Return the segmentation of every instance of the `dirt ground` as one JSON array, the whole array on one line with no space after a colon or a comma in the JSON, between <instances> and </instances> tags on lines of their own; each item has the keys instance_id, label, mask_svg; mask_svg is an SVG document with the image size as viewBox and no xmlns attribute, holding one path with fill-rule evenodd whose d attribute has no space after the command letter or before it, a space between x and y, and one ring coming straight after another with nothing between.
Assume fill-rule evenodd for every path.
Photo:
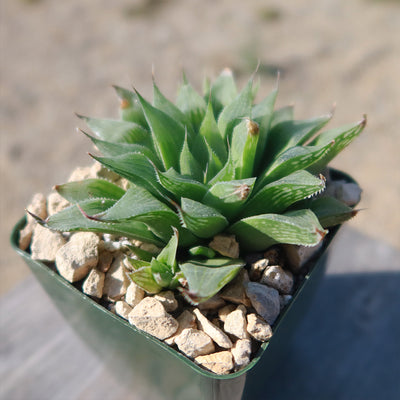
<instances>
[{"instance_id":1,"label":"dirt ground","mask_svg":"<svg viewBox=\"0 0 400 400\"><path fill-rule=\"evenodd\" d=\"M336 112L330 127L360 120L364 113L368 115L368 125L364 134L336 159L333 165L350 173L365 190L360 208L366 209L349 223L353 228L400 248L400 174L399 170L400 132L400 2L371 0L298 0L294 2L241 0L150 0L146 1L102 0L70 1L30 0L2 0L0 9L1 43L0 75L1 79L1 144L0 148L1 210L1 270L0 293L5 293L29 272L10 248L8 238L13 225L21 217L32 195L37 192L48 193L54 184L63 182L75 166L88 164L89 142L74 130L79 123L73 112L95 116L116 117L117 102L110 85L134 86L148 98L151 94L151 71L154 64L156 80L163 91L172 99L184 68L195 87L200 88L204 75L215 77L222 68L230 66L243 85L260 60L261 93L266 94L274 86L277 69L281 71L279 105L295 103L297 118L306 118L326 113L336 101Z\"/></svg>"}]
</instances>

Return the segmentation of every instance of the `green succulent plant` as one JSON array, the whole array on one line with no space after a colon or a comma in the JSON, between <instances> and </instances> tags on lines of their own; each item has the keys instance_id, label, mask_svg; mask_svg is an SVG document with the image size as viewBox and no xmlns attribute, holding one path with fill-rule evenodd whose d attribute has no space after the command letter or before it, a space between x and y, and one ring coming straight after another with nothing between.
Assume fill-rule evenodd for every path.
<instances>
[{"instance_id":1,"label":"green succulent plant","mask_svg":"<svg viewBox=\"0 0 400 400\"><path fill-rule=\"evenodd\" d=\"M53 230L103 232L135 239L163 247L158 257L133 246L132 250L139 257L128 259L132 280L152 294L164 288L178 289L195 303L208 299L233 278L244 264L243 260L217 256L208 246L214 236L223 233L234 235L240 246L241 253L264 250L273 244L282 243L310 246L317 245L327 233L326 227L341 223L353 215L353 210L333 198L315 196L324 190L326 182L321 173L328 163L363 130L367 120L319 133L331 118L332 114L306 120L294 120L292 106L274 110L277 88L257 104L253 104L256 94L251 78L242 91L238 92L233 76L227 69L211 84L206 82L203 96L197 93L184 77L175 105L163 95L154 82L153 104L149 103L138 92L114 87L121 101L120 120L98 119L82 117L95 135L86 134L103 156L91 156L103 166L131 182L127 191L104 179L91 179L59 185L55 189L73 205L39 223Z\"/></svg>"}]
</instances>

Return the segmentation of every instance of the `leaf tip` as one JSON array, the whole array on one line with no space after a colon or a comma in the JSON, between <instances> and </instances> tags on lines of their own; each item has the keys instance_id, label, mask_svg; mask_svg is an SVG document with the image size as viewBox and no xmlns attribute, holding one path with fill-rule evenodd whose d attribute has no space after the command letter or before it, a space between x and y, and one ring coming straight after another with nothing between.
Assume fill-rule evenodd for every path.
<instances>
[{"instance_id":1,"label":"leaf tip","mask_svg":"<svg viewBox=\"0 0 400 400\"><path fill-rule=\"evenodd\" d=\"M175 226L171 225L172 231L173 229L173 234L176 235L176 236L179 241L179 232L177 228Z\"/></svg>"},{"instance_id":2,"label":"leaf tip","mask_svg":"<svg viewBox=\"0 0 400 400\"><path fill-rule=\"evenodd\" d=\"M82 120L84 120L85 120L85 121L89 118L85 116L76 112L75 113L74 112L75 116Z\"/></svg>"},{"instance_id":3,"label":"leaf tip","mask_svg":"<svg viewBox=\"0 0 400 400\"><path fill-rule=\"evenodd\" d=\"M45 226L46 222L46 220L41 218L41 217L38 216L27 209L25 209L26 213L27 213L38 223L43 226Z\"/></svg>"},{"instance_id":4,"label":"leaf tip","mask_svg":"<svg viewBox=\"0 0 400 400\"><path fill-rule=\"evenodd\" d=\"M136 94L139 101L139 103L142 107L143 109L143 104L145 104L145 99L141 95L137 89L136 89L133 85L132 88L135 93Z\"/></svg>"},{"instance_id":5,"label":"leaf tip","mask_svg":"<svg viewBox=\"0 0 400 400\"><path fill-rule=\"evenodd\" d=\"M82 129L78 127L76 129L76 133L77 131L80 135L81 133L90 138L91 136L91 135Z\"/></svg>"},{"instance_id":6,"label":"leaf tip","mask_svg":"<svg viewBox=\"0 0 400 400\"><path fill-rule=\"evenodd\" d=\"M261 63L261 60L259 59L258 58L256 67L252 75L251 76L250 81L253 82L257 73L258 73Z\"/></svg>"},{"instance_id":7,"label":"leaf tip","mask_svg":"<svg viewBox=\"0 0 400 400\"><path fill-rule=\"evenodd\" d=\"M336 109L337 105L335 101L332 105L331 109L329 113L329 117L332 118L334 116Z\"/></svg>"},{"instance_id":8,"label":"leaf tip","mask_svg":"<svg viewBox=\"0 0 400 400\"><path fill-rule=\"evenodd\" d=\"M186 73L184 69L182 69L182 79L183 85L188 85L189 83Z\"/></svg>"},{"instance_id":9,"label":"leaf tip","mask_svg":"<svg viewBox=\"0 0 400 400\"><path fill-rule=\"evenodd\" d=\"M226 67L222 70L221 75L222 76L233 77L233 72L231 68L227 67Z\"/></svg>"},{"instance_id":10,"label":"leaf tip","mask_svg":"<svg viewBox=\"0 0 400 400\"><path fill-rule=\"evenodd\" d=\"M281 74L280 70L278 68L276 75L277 75L276 77L275 90L277 91L279 90L279 86L280 82Z\"/></svg>"},{"instance_id":11,"label":"leaf tip","mask_svg":"<svg viewBox=\"0 0 400 400\"><path fill-rule=\"evenodd\" d=\"M364 129L367 123L367 114L365 114L364 113L363 118L359 123L360 127L363 129Z\"/></svg>"},{"instance_id":12,"label":"leaf tip","mask_svg":"<svg viewBox=\"0 0 400 400\"><path fill-rule=\"evenodd\" d=\"M356 209L351 211L351 217L349 218L352 218L356 216L359 212L365 210L363 209Z\"/></svg>"},{"instance_id":13,"label":"leaf tip","mask_svg":"<svg viewBox=\"0 0 400 400\"><path fill-rule=\"evenodd\" d=\"M315 230L315 234L316 233L319 240L318 239L318 243L322 241L327 234L328 232L328 230L327 230L316 228Z\"/></svg>"}]
</instances>

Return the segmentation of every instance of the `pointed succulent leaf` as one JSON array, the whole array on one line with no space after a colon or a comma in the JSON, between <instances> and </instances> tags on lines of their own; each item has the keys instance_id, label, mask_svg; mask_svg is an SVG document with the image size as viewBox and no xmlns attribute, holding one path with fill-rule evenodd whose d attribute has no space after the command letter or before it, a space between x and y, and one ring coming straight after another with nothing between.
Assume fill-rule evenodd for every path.
<instances>
[{"instance_id":1,"label":"pointed succulent leaf","mask_svg":"<svg viewBox=\"0 0 400 400\"><path fill-rule=\"evenodd\" d=\"M210 157L208 147L210 146L206 142L205 138L201 134L196 134L190 145L190 149L195 149L192 154L200 166L201 174L202 178L200 181L204 183L205 181L204 177L207 170L208 165Z\"/></svg>"},{"instance_id":2,"label":"pointed succulent leaf","mask_svg":"<svg viewBox=\"0 0 400 400\"><path fill-rule=\"evenodd\" d=\"M268 149L273 154L278 154L287 150L292 147L305 144L312 136L326 125L331 119L333 114L331 113L326 115L308 120L296 121L291 120L283 121L278 124L270 131L268 145Z\"/></svg>"},{"instance_id":3,"label":"pointed succulent leaf","mask_svg":"<svg viewBox=\"0 0 400 400\"><path fill-rule=\"evenodd\" d=\"M140 260L143 261L150 262L155 255L155 254L148 251L144 250L139 247L132 245L127 245L128 249L136 256L137 256L138 260L132 259L132 260L136 261Z\"/></svg>"},{"instance_id":4,"label":"pointed succulent leaf","mask_svg":"<svg viewBox=\"0 0 400 400\"><path fill-rule=\"evenodd\" d=\"M185 71L183 69L182 74L182 79L183 85L189 84L189 82Z\"/></svg>"},{"instance_id":5,"label":"pointed succulent leaf","mask_svg":"<svg viewBox=\"0 0 400 400\"><path fill-rule=\"evenodd\" d=\"M153 275L151 266L149 265L137 269L133 272L128 274L129 278L135 283L149 294L154 294L159 292L162 290L162 286L157 283Z\"/></svg>"},{"instance_id":6,"label":"pointed succulent leaf","mask_svg":"<svg viewBox=\"0 0 400 400\"><path fill-rule=\"evenodd\" d=\"M178 231L174 227L173 232L174 232L169 242L168 243L157 257L157 261L166 265L170 267L171 271L174 273L176 272L176 254L178 246Z\"/></svg>"},{"instance_id":7,"label":"pointed succulent leaf","mask_svg":"<svg viewBox=\"0 0 400 400\"><path fill-rule=\"evenodd\" d=\"M144 222L149 230L164 242L168 241L172 233L172 226L179 227L179 217L173 210L153 196L144 188L137 186L132 186L125 194L125 195L112 206L103 212L96 214L89 214L89 218L104 223L111 222L115 223L122 222L125 220Z\"/></svg>"},{"instance_id":8,"label":"pointed succulent leaf","mask_svg":"<svg viewBox=\"0 0 400 400\"><path fill-rule=\"evenodd\" d=\"M178 95L176 103L178 108L184 113L191 122L193 129L198 130L204 117L206 110L206 104L204 100L193 88L189 83L185 83L179 88Z\"/></svg>"},{"instance_id":9,"label":"pointed succulent leaf","mask_svg":"<svg viewBox=\"0 0 400 400\"><path fill-rule=\"evenodd\" d=\"M201 181L203 177L202 174L202 170L200 165L189 148L188 140L186 134L183 147L180 153L179 163L180 167L180 174L192 177L197 181Z\"/></svg>"},{"instance_id":10,"label":"pointed succulent leaf","mask_svg":"<svg viewBox=\"0 0 400 400\"><path fill-rule=\"evenodd\" d=\"M322 133L310 144L317 146L325 145L329 143L333 142L330 151L321 159L314 163L310 166L309 171L315 173L321 171L328 163L346 147L362 132L366 125L366 115L362 120L356 124L352 125L348 125L341 128L333 129Z\"/></svg>"},{"instance_id":11,"label":"pointed succulent leaf","mask_svg":"<svg viewBox=\"0 0 400 400\"><path fill-rule=\"evenodd\" d=\"M88 226L96 225L97 222L86 217L89 215L93 215L104 212L115 204L117 200L99 198L97 199L90 199L79 202L78 205L72 205L48 217L44 222L48 228L56 230L62 230L62 226L67 232L82 227L82 221L88 224Z\"/></svg>"},{"instance_id":12,"label":"pointed succulent leaf","mask_svg":"<svg viewBox=\"0 0 400 400\"><path fill-rule=\"evenodd\" d=\"M310 208L315 214L318 218L322 226L325 228L341 224L346 221L350 219L356 215L358 211L354 210L338 200L332 197L328 196L324 196L313 200L310 204Z\"/></svg>"},{"instance_id":13,"label":"pointed succulent leaf","mask_svg":"<svg viewBox=\"0 0 400 400\"><path fill-rule=\"evenodd\" d=\"M194 304L197 304L210 298L218 292L237 275L240 270L245 264L242 260L228 259L210 259L203 262L190 261L180 265L180 268L186 278L188 285L188 289L182 289L181 291L188 300Z\"/></svg>"},{"instance_id":14,"label":"pointed succulent leaf","mask_svg":"<svg viewBox=\"0 0 400 400\"><path fill-rule=\"evenodd\" d=\"M157 283L159 285L164 288L168 288L171 283L174 276L173 267L157 260L157 259L153 258L151 262L151 269L154 279Z\"/></svg>"},{"instance_id":15,"label":"pointed succulent leaf","mask_svg":"<svg viewBox=\"0 0 400 400\"><path fill-rule=\"evenodd\" d=\"M86 179L86 180L70 182L60 185L56 185L55 188L58 193L67 200L72 203L78 202L89 199L98 198L103 198L117 200L121 198L125 194L125 190L110 182L102 179Z\"/></svg>"},{"instance_id":16,"label":"pointed succulent leaf","mask_svg":"<svg viewBox=\"0 0 400 400\"><path fill-rule=\"evenodd\" d=\"M179 174L172 168L165 172L157 171L158 180L165 189L169 192L174 195L175 199L178 200L182 197L187 197L193 200L201 200L207 191L207 186L197 181L185 176Z\"/></svg>"},{"instance_id":17,"label":"pointed succulent leaf","mask_svg":"<svg viewBox=\"0 0 400 400\"><path fill-rule=\"evenodd\" d=\"M141 106L136 93L118 86L113 85L117 95L121 100L120 109L120 115L122 120L134 122L140 125L145 128L149 128Z\"/></svg>"},{"instance_id":18,"label":"pointed succulent leaf","mask_svg":"<svg viewBox=\"0 0 400 400\"><path fill-rule=\"evenodd\" d=\"M162 111L154 107L138 94L138 97L149 125L151 129L151 133L153 138L153 142L159 157L162 161L166 170L172 167L177 169L179 165L179 153L184 141L185 135L185 131L183 126L168 115Z\"/></svg>"},{"instance_id":19,"label":"pointed succulent leaf","mask_svg":"<svg viewBox=\"0 0 400 400\"><path fill-rule=\"evenodd\" d=\"M256 178L247 178L249 179L235 180L224 182L218 182L212 186L202 200L203 203L216 209L229 219L235 216L249 197L252 191Z\"/></svg>"},{"instance_id":20,"label":"pointed succulent leaf","mask_svg":"<svg viewBox=\"0 0 400 400\"><path fill-rule=\"evenodd\" d=\"M256 98L259 91L261 85L261 81L259 77L255 80L255 76L253 73L253 77L252 94L253 103L255 99Z\"/></svg>"},{"instance_id":21,"label":"pointed succulent leaf","mask_svg":"<svg viewBox=\"0 0 400 400\"><path fill-rule=\"evenodd\" d=\"M218 174L222 171L224 165L223 163L217 154L204 138L208 156L208 160L205 173L204 180L206 182L210 181L210 179L212 179Z\"/></svg>"},{"instance_id":22,"label":"pointed succulent leaf","mask_svg":"<svg viewBox=\"0 0 400 400\"><path fill-rule=\"evenodd\" d=\"M131 182L146 189L158 198L163 198L162 194L163 190L162 186L158 183L154 166L150 160L145 155L138 153L128 153L120 156L112 157L105 157L91 156L96 160L109 169L113 171L122 177L127 179Z\"/></svg>"},{"instance_id":23,"label":"pointed succulent leaf","mask_svg":"<svg viewBox=\"0 0 400 400\"><path fill-rule=\"evenodd\" d=\"M189 249L189 254L193 255L191 256L196 256L208 258L214 258L216 254L214 250L209 247L203 246L196 246Z\"/></svg>"},{"instance_id":24,"label":"pointed succulent leaf","mask_svg":"<svg viewBox=\"0 0 400 400\"><path fill-rule=\"evenodd\" d=\"M117 143L132 143L148 145L151 141L151 137L149 131L141 126L133 122L107 119L98 119L77 115L82 119L83 119L92 131L100 138L106 141L111 141Z\"/></svg>"},{"instance_id":25,"label":"pointed succulent leaf","mask_svg":"<svg viewBox=\"0 0 400 400\"><path fill-rule=\"evenodd\" d=\"M202 86L203 96L206 102L210 96L211 86L211 82L209 77L205 76L203 78Z\"/></svg>"},{"instance_id":26,"label":"pointed succulent leaf","mask_svg":"<svg viewBox=\"0 0 400 400\"><path fill-rule=\"evenodd\" d=\"M117 222L125 220L139 221L145 223L151 232L152 232L163 241L167 242L171 236L172 232L172 225L177 227L180 225L178 216L173 210L153 196L145 189L138 186L132 186L118 202L104 212L90 216L93 219L103 222Z\"/></svg>"},{"instance_id":27,"label":"pointed succulent leaf","mask_svg":"<svg viewBox=\"0 0 400 400\"><path fill-rule=\"evenodd\" d=\"M209 180L208 184L213 185L218 182L226 181L230 181L235 179L235 165L232 156L231 151L229 151L228 155L228 159L223 167L213 178Z\"/></svg>"},{"instance_id":28,"label":"pointed succulent leaf","mask_svg":"<svg viewBox=\"0 0 400 400\"><path fill-rule=\"evenodd\" d=\"M236 98L238 93L234 78L231 70L227 68L222 71L221 73L213 83L209 91L205 92L205 96L210 97L215 115L219 115L222 109L232 102Z\"/></svg>"},{"instance_id":29,"label":"pointed succulent leaf","mask_svg":"<svg viewBox=\"0 0 400 400\"><path fill-rule=\"evenodd\" d=\"M105 211L115 204L116 200L96 199L83 201L76 205L71 206L47 218L42 224L50 229L63 232L82 231L88 231L102 233L108 233L120 236L125 236L134 239L154 244L158 246L163 245L163 241L153 234L144 223L135 221L120 221L113 223L100 222L89 218L88 216L98 214Z\"/></svg>"},{"instance_id":30,"label":"pointed succulent leaf","mask_svg":"<svg viewBox=\"0 0 400 400\"><path fill-rule=\"evenodd\" d=\"M190 247L195 245L195 244L199 242L199 238L193 234L190 230L180 225L180 226L177 227L179 234L179 247L184 248Z\"/></svg>"},{"instance_id":31,"label":"pointed succulent leaf","mask_svg":"<svg viewBox=\"0 0 400 400\"><path fill-rule=\"evenodd\" d=\"M130 270L134 270L135 271L140 269L144 267L148 267L151 265L149 261L141 259L138 260L130 257L126 257L125 259L124 257L124 263L126 267Z\"/></svg>"},{"instance_id":32,"label":"pointed succulent leaf","mask_svg":"<svg viewBox=\"0 0 400 400\"><path fill-rule=\"evenodd\" d=\"M95 217L102 221L116 221L125 219L129 219L140 216L151 214L159 214L160 216L166 214L176 214L167 205L160 201L144 188L134 185L125 192L124 196L105 212Z\"/></svg>"},{"instance_id":33,"label":"pointed succulent leaf","mask_svg":"<svg viewBox=\"0 0 400 400\"><path fill-rule=\"evenodd\" d=\"M117 143L105 141L97 138L86 133L82 131L93 143L102 154L107 157L113 157L122 155L130 153L139 153L145 156L154 163L157 167L162 168L162 163L153 150L153 149L143 145L138 144L124 143Z\"/></svg>"},{"instance_id":34,"label":"pointed succulent leaf","mask_svg":"<svg viewBox=\"0 0 400 400\"><path fill-rule=\"evenodd\" d=\"M319 243L327 233L322 227L314 213L309 210L300 210L284 213L286 214L264 214L242 219L229 228L230 232L236 235L238 241L244 249L254 251L261 251L276 243L284 243L308 246L313 246Z\"/></svg>"},{"instance_id":35,"label":"pointed succulent leaf","mask_svg":"<svg viewBox=\"0 0 400 400\"><path fill-rule=\"evenodd\" d=\"M242 217L248 217L253 215L269 213L278 213L282 212L295 202L302 200L310 196L315 195L325 189L325 179L316 177L306 171L302 170L293 173L285 177L271 183L262 188L253 196L249 200L245 205L241 214Z\"/></svg>"},{"instance_id":36,"label":"pointed succulent leaf","mask_svg":"<svg viewBox=\"0 0 400 400\"><path fill-rule=\"evenodd\" d=\"M188 130L192 130L192 127L190 119L172 102L166 98L155 83L153 80L153 101L154 107L159 109L170 116L170 117L179 122L182 126Z\"/></svg>"},{"instance_id":37,"label":"pointed succulent leaf","mask_svg":"<svg viewBox=\"0 0 400 400\"><path fill-rule=\"evenodd\" d=\"M298 170L307 169L316 164L328 154L334 143L332 142L322 146L299 146L293 147L282 153L262 175L257 183L256 188L257 192L262 187L267 184L290 174Z\"/></svg>"},{"instance_id":38,"label":"pointed succulent leaf","mask_svg":"<svg viewBox=\"0 0 400 400\"><path fill-rule=\"evenodd\" d=\"M225 217L213 208L187 198L182 198L181 207L179 211L183 225L195 235L201 238L208 238L213 236L224 229L229 224Z\"/></svg>"},{"instance_id":39,"label":"pointed succulent leaf","mask_svg":"<svg viewBox=\"0 0 400 400\"><path fill-rule=\"evenodd\" d=\"M250 117L252 105L253 98L252 93L252 80L250 80L245 87L239 95L221 111L218 120L218 127L224 139L225 138L230 138L232 131L234 127L242 118L246 117Z\"/></svg>"},{"instance_id":40,"label":"pointed succulent leaf","mask_svg":"<svg viewBox=\"0 0 400 400\"><path fill-rule=\"evenodd\" d=\"M226 162L227 156L226 143L222 136L220 132L216 121L214 115L211 102L209 101L206 113L199 130L200 135L202 135L218 157L222 162Z\"/></svg>"},{"instance_id":41,"label":"pointed succulent leaf","mask_svg":"<svg viewBox=\"0 0 400 400\"><path fill-rule=\"evenodd\" d=\"M259 136L259 127L257 123L248 119L246 119L236 126L233 131L231 149L233 161L235 165L235 176L240 179L248 178L253 175L253 171Z\"/></svg>"},{"instance_id":42,"label":"pointed succulent leaf","mask_svg":"<svg viewBox=\"0 0 400 400\"><path fill-rule=\"evenodd\" d=\"M273 115L273 111L277 95L277 89L275 89L266 97L258 104L253 107L252 112L252 118L255 122L259 124L259 136L256 155L255 163L255 170L259 170L258 169L261 163L265 157L265 153L272 119Z\"/></svg>"}]
</instances>

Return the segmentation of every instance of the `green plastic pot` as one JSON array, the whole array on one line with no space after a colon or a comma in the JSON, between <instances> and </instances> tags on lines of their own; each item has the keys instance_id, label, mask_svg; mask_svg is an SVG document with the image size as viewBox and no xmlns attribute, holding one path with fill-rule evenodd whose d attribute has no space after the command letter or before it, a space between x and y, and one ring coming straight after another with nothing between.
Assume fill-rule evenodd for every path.
<instances>
[{"instance_id":1,"label":"green plastic pot","mask_svg":"<svg viewBox=\"0 0 400 400\"><path fill-rule=\"evenodd\" d=\"M263 344L249 365L238 372L223 376L216 375L203 369L187 358L164 343L137 329L126 321L112 313L88 297L43 263L32 259L28 253L18 248L19 231L27 222L23 217L12 230L11 242L14 249L25 261L42 286L68 322L93 351L103 360L126 386L130 387L133 393L147 400L221 400L260 399L264 388L268 383L268 376L277 366L287 350L291 334L298 323L303 317L326 267L327 248L339 228L332 229L327 237L316 261L300 286L296 291L290 304L281 314L274 328L274 334L269 342ZM340 173L341 179L345 178L354 183L350 177Z\"/></svg>"}]
</instances>

